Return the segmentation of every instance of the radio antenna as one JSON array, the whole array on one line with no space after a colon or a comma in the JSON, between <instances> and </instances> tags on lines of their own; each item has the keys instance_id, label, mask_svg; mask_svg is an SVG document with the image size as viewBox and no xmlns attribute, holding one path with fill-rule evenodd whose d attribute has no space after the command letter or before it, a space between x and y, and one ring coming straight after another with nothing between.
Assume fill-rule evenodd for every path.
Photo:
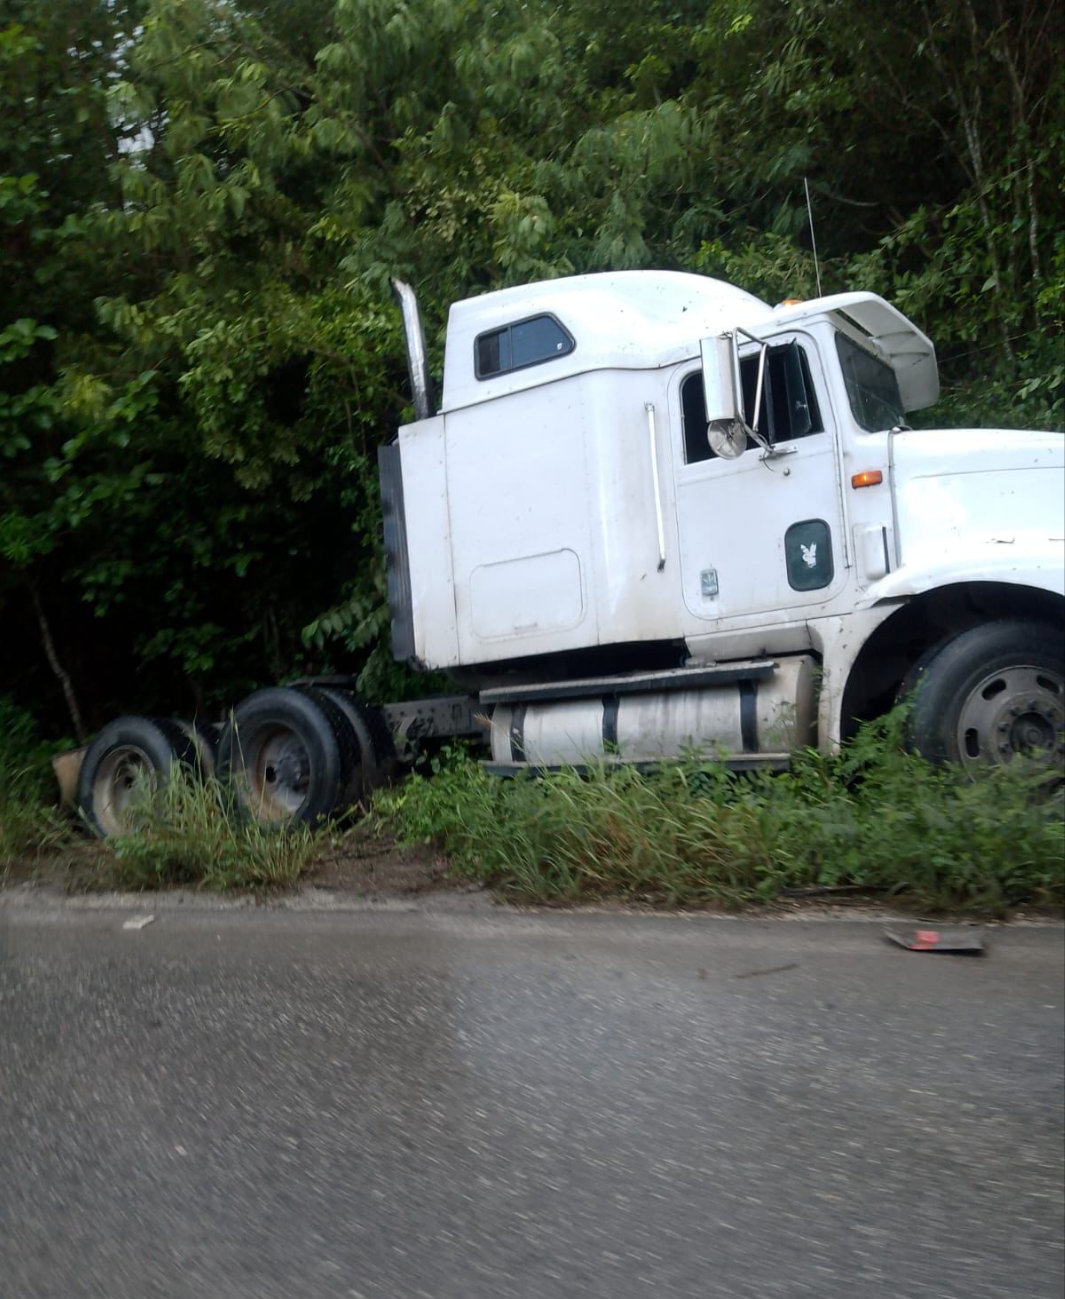
<instances>
[{"instance_id":1,"label":"radio antenna","mask_svg":"<svg viewBox=\"0 0 1065 1299\"><path fill-rule=\"evenodd\" d=\"M807 179L804 175L804 185L814 262L818 297L822 297L821 281L818 258L810 193Z\"/></svg>"}]
</instances>

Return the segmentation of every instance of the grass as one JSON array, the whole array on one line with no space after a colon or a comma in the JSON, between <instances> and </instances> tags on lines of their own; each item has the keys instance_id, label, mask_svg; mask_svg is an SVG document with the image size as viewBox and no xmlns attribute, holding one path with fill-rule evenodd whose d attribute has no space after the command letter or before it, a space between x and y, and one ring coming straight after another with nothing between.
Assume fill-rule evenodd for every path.
<instances>
[{"instance_id":1,"label":"grass","mask_svg":"<svg viewBox=\"0 0 1065 1299\"><path fill-rule=\"evenodd\" d=\"M976 775L930 765L901 749L898 716L869 725L839 755L799 754L789 773L742 777L696 757L642 774L629 767L593 766L585 776L573 772L507 781L487 776L472 756L453 749L428 772L377 794L372 809L374 822L407 843L433 841L444 848L456 869L516 899L545 902L615 898L669 905L738 905L774 899L789 890L858 887L939 909L1000 914L1020 905L1061 906L1065 891L1065 823L1062 787L1049 788L1046 772L1019 761ZM220 786L179 771L161 792L141 800L133 833L91 845L52 805L51 748L35 744L23 714L6 715L0 699L0 881L11 867L50 861L94 886L146 889L179 885L217 891L292 886L322 851L322 834L298 828L282 835L239 817Z\"/></svg>"},{"instance_id":2,"label":"grass","mask_svg":"<svg viewBox=\"0 0 1065 1299\"><path fill-rule=\"evenodd\" d=\"M200 781L183 769L176 769L163 788L154 793L145 788L132 814L130 833L109 838L102 844L114 886L139 890L182 885L217 891L256 889L292 885L308 870L320 836L301 826L288 828L284 834L238 815L227 792L216 780Z\"/></svg>"},{"instance_id":3,"label":"grass","mask_svg":"<svg viewBox=\"0 0 1065 1299\"><path fill-rule=\"evenodd\" d=\"M4 879L12 866L31 864L58 851L70 841L70 825L55 808L48 807L35 798L21 794L0 794L0 880Z\"/></svg>"},{"instance_id":4,"label":"grass","mask_svg":"<svg viewBox=\"0 0 1065 1299\"><path fill-rule=\"evenodd\" d=\"M571 771L506 781L487 776L471 757L454 754L431 778L415 775L403 786L377 794L374 814L405 841L434 840L444 848L457 868L517 899L545 902L611 897L670 905L738 905L777 898L785 891L853 886L881 891L921 906L1001 914L1021 904L1060 906L1065 890L1065 825L1060 785L1049 791L1046 772L1021 762L973 775L931 765L901 749L899 716L869 725L837 756L803 752L786 775L735 776L718 764L691 759L642 774L631 768L595 765L583 776Z\"/></svg>"},{"instance_id":5,"label":"grass","mask_svg":"<svg viewBox=\"0 0 1065 1299\"><path fill-rule=\"evenodd\" d=\"M69 837L69 825L54 806L50 806L53 784L50 760L54 747L38 741L31 716L5 698L0 696L0 880L14 864L24 865L56 851Z\"/></svg>"},{"instance_id":6,"label":"grass","mask_svg":"<svg viewBox=\"0 0 1065 1299\"><path fill-rule=\"evenodd\" d=\"M162 789L152 792L146 785L131 814L131 832L101 841L92 840L76 823L24 791L0 795L0 882L15 868L64 874L80 886L141 890L180 886L217 891L234 891L291 886L305 873L319 848L322 832L313 833L304 827L289 828L284 835L238 816L225 790L215 781L202 782L179 768Z\"/></svg>"},{"instance_id":7,"label":"grass","mask_svg":"<svg viewBox=\"0 0 1065 1299\"><path fill-rule=\"evenodd\" d=\"M225 791L217 782L201 782L178 769L164 788L153 795L146 786L135 812L132 833L100 842L90 841L77 824L54 807L55 784L49 760L55 747L37 742L29 715L0 697L0 883L10 875L48 871L91 886L142 889L181 886L218 890L240 890L292 885L309 868L319 837L300 827L282 835L239 817L232 807Z\"/></svg>"}]
</instances>

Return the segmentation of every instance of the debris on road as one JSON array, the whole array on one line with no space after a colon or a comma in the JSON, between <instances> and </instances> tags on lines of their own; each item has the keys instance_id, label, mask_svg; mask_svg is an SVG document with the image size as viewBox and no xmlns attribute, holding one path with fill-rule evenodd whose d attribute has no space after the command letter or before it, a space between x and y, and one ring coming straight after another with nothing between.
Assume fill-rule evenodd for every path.
<instances>
[{"instance_id":1,"label":"debris on road","mask_svg":"<svg viewBox=\"0 0 1065 1299\"><path fill-rule=\"evenodd\" d=\"M909 951L926 951L956 954L981 955L986 954L986 947L980 930L955 928L946 930L918 929L902 934L886 931L885 935L888 940Z\"/></svg>"},{"instance_id":2,"label":"debris on road","mask_svg":"<svg viewBox=\"0 0 1065 1299\"><path fill-rule=\"evenodd\" d=\"M788 964L772 967L744 972L735 974L734 977L738 979L742 979L762 976L785 972L798 968L798 963L794 962Z\"/></svg>"},{"instance_id":3,"label":"debris on road","mask_svg":"<svg viewBox=\"0 0 1065 1299\"><path fill-rule=\"evenodd\" d=\"M122 926L123 930L130 930L137 931L141 930L154 921L155 917L153 913L149 915L133 917L125 921Z\"/></svg>"}]
</instances>

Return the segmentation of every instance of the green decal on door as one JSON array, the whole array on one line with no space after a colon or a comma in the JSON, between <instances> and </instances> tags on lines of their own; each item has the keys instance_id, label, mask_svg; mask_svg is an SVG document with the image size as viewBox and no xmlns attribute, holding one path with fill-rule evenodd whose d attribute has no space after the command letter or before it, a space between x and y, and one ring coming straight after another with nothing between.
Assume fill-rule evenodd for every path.
<instances>
[{"instance_id":1,"label":"green decal on door","mask_svg":"<svg viewBox=\"0 0 1065 1299\"><path fill-rule=\"evenodd\" d=\"M787 529L784 545L789 586L798 591L811 591L830 586L834 576L834 565L832 552L830 528L824 520L812 519L795 523Z\"/></svg>"}]
</instances>

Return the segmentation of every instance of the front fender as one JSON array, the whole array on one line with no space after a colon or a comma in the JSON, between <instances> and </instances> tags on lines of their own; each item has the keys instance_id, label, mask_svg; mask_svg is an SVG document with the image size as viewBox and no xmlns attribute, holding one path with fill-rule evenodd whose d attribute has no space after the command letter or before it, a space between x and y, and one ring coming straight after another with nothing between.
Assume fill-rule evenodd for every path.
<instances>
[{"instance_id":1,"label":"front fender","mask_svg":"<svg viewBox=\"0 0 1065 1299\"><path fill-rule=\"evenodd\" d=\"M976 555L970 550L963 555L942 554L938 556L923 556L917 561L904 564L866 588L859 606L867 608L885 601L891 601L928 592L937 588L972 583L1002 583L1037 589L1065 596L1065 541L1054 552L1042 547L1038 551L1018 547L1014 542L1004 539L1000 542L983 543L983 554Z\"/></svg>"}]
</instances>

